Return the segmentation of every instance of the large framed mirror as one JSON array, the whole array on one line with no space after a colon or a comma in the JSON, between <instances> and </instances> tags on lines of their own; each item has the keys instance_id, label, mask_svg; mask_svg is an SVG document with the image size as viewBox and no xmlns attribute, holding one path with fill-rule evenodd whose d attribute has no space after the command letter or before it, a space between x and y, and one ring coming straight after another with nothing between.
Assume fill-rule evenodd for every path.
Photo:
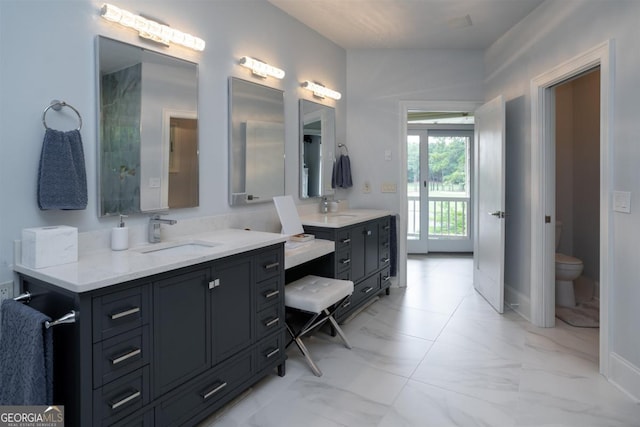
<instances>
[{"instance_id":1,"label":"large framed mirror","mask_svg":"<svg viewBox=\"0 0 640 427\"><path fill-rule=\"evenodd\" d=\"M284 104L284 91L237 78L231 77L229 83L229 181L230 205L243 205L257 203L270 202L274 196L285 195L285 153Z\"/></svg>"},{"instance_id":2,"label":"large framed mirror","mask_svg":"<svg viewBox=\"0 0 640 427\"><path fill-rule=\"evenodd\" d=\"M98 140L98 160L99 180L98 199L100 216L140 213L199 206L198 118L198 65L191 62L104 37L98 35L96 43L99 123Z\"/></svg>"},{"instance_id":3,"label":"large framed mirror","mask_svg":"<svg viewBox=\"0 0 640 427\"><path fill-rule=\"evenodd\" d=\"M331 185L333 165L335 158L335 111L332 107L306 100L300 100L300 198L306 198L321 197L331 195L335 192Z\"/></svg>"}]
</instances>

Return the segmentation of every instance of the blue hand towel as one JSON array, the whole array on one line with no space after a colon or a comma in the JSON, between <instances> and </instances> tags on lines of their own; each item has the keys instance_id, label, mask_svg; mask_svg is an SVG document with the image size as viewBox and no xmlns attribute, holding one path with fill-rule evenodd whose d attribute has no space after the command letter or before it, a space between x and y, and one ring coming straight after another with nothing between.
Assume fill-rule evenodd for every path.
<instances>
[{"instance_id":1,"label":"blue hand towel","mask_svg":"<svg viewBox=\"0 0 640 427\"><path fill-rule=\"evenodd\" d=\"M45 133L41 153L38 176L38 204L41 210L55 209L74 210L86 209L87 203L87 183L82 140L79 130L65 131L59 131L48 128Z\"/></svg>"},{"instance_id":2,"label":"blue hand towel","mask_svg":"<svg viewBox=\"0 0 640 427\"><path fill-rule=\"evenodd\" d=\"M47 316L28 306L10 299L3 300L0 321L2 332L0 339L0 405L53 405L53 355L52 330L44 328L44 322L52 320Z\"/></svg>"},{"instance_id":3,"label":"blue hand towel","mask_svg":"<svg viewBox=\"0 0 640 427\"><path fill-rule=\"evenodd\" d=\"M340 157L335 161L333 166L332 181L332 188L340 187L341 188L349 188L353 186L352 179L350 161L348 155L340 155Z\"/></svg>"}]
</instances>

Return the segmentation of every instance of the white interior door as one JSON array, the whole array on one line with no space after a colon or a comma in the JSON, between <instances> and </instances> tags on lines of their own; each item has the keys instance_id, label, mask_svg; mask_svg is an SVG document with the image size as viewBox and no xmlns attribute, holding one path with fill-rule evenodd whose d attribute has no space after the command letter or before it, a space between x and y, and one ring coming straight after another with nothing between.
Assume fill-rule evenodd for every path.
<instances>
[{"instance_id":1,"label":"white interior door","mask_svg":"<svg viewBox=\"0 0 640 427\"><path fill-rule=\"evenodd\" d=\"M504 312L504 263L505 229L505 106L503 97L498 96L475 111L475 195L476 199L474 221L474 288L500 313Z\"/></svg>"}]
</instances>

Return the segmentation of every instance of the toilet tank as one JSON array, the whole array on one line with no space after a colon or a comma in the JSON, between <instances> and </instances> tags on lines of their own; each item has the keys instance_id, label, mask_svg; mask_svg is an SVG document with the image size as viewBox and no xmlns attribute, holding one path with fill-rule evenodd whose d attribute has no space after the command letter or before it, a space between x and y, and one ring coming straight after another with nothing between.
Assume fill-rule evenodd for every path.
<instances>
[{"instance_id":1,"label":"toilet tank","mask_svg":"<svg viewBox=\"0 0 640 427\"><path fill-rule=\"evenodd\" d=\"M555 230L555 245L556 251L557 251L560 241L562 229L562 222L560 221L556 221Z\"/></svg>"}]
</instances>

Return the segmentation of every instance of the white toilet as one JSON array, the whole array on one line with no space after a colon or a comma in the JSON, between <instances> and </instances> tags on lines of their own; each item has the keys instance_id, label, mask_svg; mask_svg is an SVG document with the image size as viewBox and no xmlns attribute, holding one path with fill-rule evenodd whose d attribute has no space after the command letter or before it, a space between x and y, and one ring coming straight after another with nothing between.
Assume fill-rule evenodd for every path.
<instances>
[{"instance_id":1,"label":"white toilet","mask_svg":"<svg viewBox=\"0 0 640 427\"><path fill-rule=\"evenodd\" d=\"M568 307L575 307L576 305L574 286L573 281L579 277L583 270L583 263L580 259L560 253L555 253L555 278L556 300L556 305ZM555 241L557 250L559 245L562 228L562 224L559 220L556 224Z\"/></svg>"}]
</instances>

